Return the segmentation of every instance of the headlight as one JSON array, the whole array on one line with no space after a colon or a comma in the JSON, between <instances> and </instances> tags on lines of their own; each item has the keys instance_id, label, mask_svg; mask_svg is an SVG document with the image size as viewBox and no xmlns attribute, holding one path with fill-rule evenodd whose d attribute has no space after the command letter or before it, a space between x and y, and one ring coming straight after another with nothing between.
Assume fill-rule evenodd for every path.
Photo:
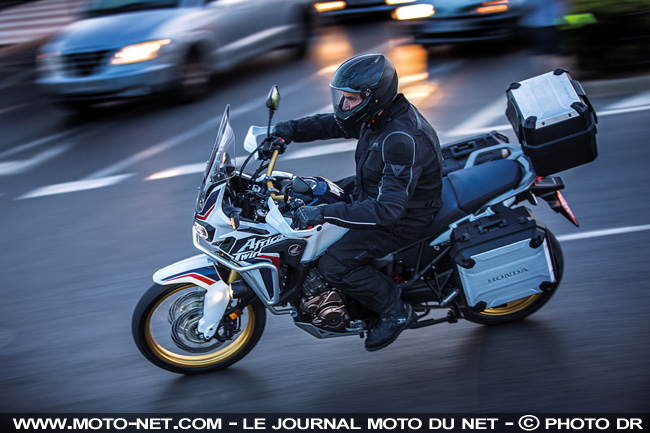
<instances>
[{"instance_id":1,"label":"headlight","mask_svg":"<svg viewBox=\"0 0 650 433\"><path fill-rule=\"evenodd\" d=\"M412 5L400 7L396 9L393 13L393 17L398 20L408 20L422 18L426 18L431 16L435 13L433 5L427 4L419 4L415 5Z\"/></svg>"},{"instance_id":2,"label":"headlight","mask_svg":"<svg viewBox=\"0 0 650 433\"><path fill-rule=\"evenodd\" d=\"M315 2L314 7L319 13L324 12L343 9L347 6L345 1L332 1L330 2L324 2L316 3Z\"/></svg>"},{"instance_id":3,"label":"headlight","mask_svg":"<svg viewBox=\"0 0 650 433\"><path fill-rule=\"evenodd\" d=\"M123 48L114 55L111 61L112 65L128 64L150 60L158 57L161 47L172 42L168 39L160 40L147 42L128 46Z\"/></svg>"},{"instance_id":4,"label":"headlight","mask_svg":"<svg viewBox=\"0 0 650 433\"><path fill-rule=\"evenodd\" d=\"M407 3L411 3L417 0L385 0L385 3L388 5L395 5Z\"/></svg>"},{"instance_id":5,"label":"headlight","mask_svg":"<svg viewBox=\"0 0 650 433\"><path fill-rule=\"evenodd\" d=\"M481 6L480 6L475 10L480 14L485 14L502 12L506 12L509 7L509 0L496 0L494 1L489 1L483 2Z\"/></svg>"}]
</instances>

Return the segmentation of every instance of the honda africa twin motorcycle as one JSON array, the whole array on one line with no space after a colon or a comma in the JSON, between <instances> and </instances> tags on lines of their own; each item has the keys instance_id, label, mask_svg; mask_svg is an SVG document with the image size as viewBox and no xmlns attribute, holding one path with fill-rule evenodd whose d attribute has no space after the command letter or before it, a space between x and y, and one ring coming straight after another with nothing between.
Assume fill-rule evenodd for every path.
<instances>
[{"instance_id":1,"label":"honda africa twin motorcycle","mask_svg":"<svg viewBox=\"0 0 650 433\"><path fill-rule=\"evenodd\" d=\"M364 336L378 316L324 281L316 268L318 259L330 245L342 237L348 229L326 223L303 231L292 227L292 214L300 204L318 205L346 199L341 189L322 177L297 177L274 169L278 151L269 158L260 157L264 138L269 135L271 118L280 103L277 87L268 95L269 127L251 127L243 145L250 154L239 171L233 163L235 141L227 106L198 192L193 229L194 244L202 253L158 270L153 277L155 284L141 297L132 319L132 334L141 353L155 365L175 373L192 374L224 369L242 359L254 348L264 332L266 313L289 316L299 328L320 339L345 336ZM509 144L504 136L492 132L483 144L465 140L443 148L454 161L464 156L463 168L446 173L443 184L443 206L422 238L376 261L375 267L392 278L402 290L402 298L413 306L418 316L413 328L465 319L487 326L519 321L537 311L553 296L562 278L564 262L558 239L521 203L536 204L539 197L578 226L559 190L565 186L559 177L538 175L519 145ZM242 171L251 158L260 159L259 168L250 175Z\"/></svg>"}]
</instances>

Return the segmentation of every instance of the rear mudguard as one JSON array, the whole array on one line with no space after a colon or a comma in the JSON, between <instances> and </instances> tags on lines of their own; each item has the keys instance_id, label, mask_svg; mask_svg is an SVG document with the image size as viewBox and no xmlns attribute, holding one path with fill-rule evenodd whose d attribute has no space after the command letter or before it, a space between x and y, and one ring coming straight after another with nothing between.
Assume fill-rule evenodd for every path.
<instances>
[{"instance_id":1,"label":"rear mudguard","mask_svg":"<svg viewBox=\"0 0 650 433\"><path fill-rule=\"evenodd\" d=\"M168 266L157 271L153 276L154 282L160 285L169 285L183 283L194 284L206 290L203 307L203 315L198 324L198 331L207 338L212 338L217 330L224 313L232 298L230 286L220 278L213 263L204 255L196 255Z\"/></svg>"}]
</instances>

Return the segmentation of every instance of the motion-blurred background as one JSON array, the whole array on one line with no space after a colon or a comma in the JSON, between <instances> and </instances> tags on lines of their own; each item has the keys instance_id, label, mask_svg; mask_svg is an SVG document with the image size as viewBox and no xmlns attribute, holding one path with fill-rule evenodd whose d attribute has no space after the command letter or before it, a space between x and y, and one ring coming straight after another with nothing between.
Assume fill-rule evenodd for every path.
<instances>
[{"instance_id":1,"label":"motion-blurred background","mask_svg":"<svg viewBox=\"0 0 650 433\"><path fill-rule=\"evenodd\" d=\"M497 0L493 1L409 0L312 2L304 0L95 0L0 1L0 366L1 412L429 412L648 412L650 384L648 333L650 226L648 123L650 108L650 0ZM352 55L381 51L396 64L402 91L434 125L444 143L496 129L516 140L505 114L507 85L561 67L582 82L599 116L597 161L560 174L568 185L564 193L581 225L579 230L543 206L532 209L560 238L566 259L565 277L555 297L540 311L522 323L491 328L463 322L408 331L391 347L369 355L356 338L319 341L295 327L287 317L269 316L264 337L250 355L228 370L198 377L179 377L149 364L138 352L129 333L132 310L157 269L196 253L190 237L195 195L223 108L231 103L233 128L240 147L247 128L268 121L264 101L270 87L278 84L282 99L277 121L331 110L328 83L337 66ZM354 142L292 144L277 167L301 175L322 175L334 180L352 174Z\"/></svg>"}]
</instances>

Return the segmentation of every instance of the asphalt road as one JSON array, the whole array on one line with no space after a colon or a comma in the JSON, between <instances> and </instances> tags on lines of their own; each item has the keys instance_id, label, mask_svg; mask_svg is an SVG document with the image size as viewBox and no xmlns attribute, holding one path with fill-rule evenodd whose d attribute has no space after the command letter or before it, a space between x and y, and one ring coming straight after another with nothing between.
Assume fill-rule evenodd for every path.
<instances>
[{"instance_id":1,"label":"asphalt road","mask_svg":"<svg viewBox=\"0 0 650 433\"><path fill-rule=\"evenodd\" d=\"M396 63L405 91L447 142L459 138L459 124L470 130L504 124L506 118L479 113L487 107L505 105L504 89L512 82L530 77L536 72L525 53L516 50L464 57L452 52L437 52L429 57L418 47L400 45L383 23L319 31L308 59L292 60L288 52L273 53L218 79L212 92L197 104L178 106L156 101L115 105L88 116L73 116L38 100L29 61L21 55L0 59L0 222L0 293L0 412L201 412L205 413L276 412L648 412L650 384L648 330L650 233L644 225L650 224L648 110L609 109L639 95L624 93L592 97L597 110L610 113L600 118L598 138L600 155L595 162L561 174L567 185L565 195L582 226L578 230L542 205L533 210L563 241L566 264L564 279L555 297L540 311L520 324L489 328L467 322L408 331L388 349L369 354L358 337L319 341L295 327L287 316L268 316L265 336L249 356L223 372L194 377L177 376L151 365L138 352L129 333L132 310L157 269L194 254L190 233L195 195L201 175L196 169L207 157L224 105L233 105L233 127L240 144L250 124L265 125L264 100L271 85L278 84L282 97L278 121L324 110L331 101L327 87L333 69L325 69L361 52L383 51ZM292 145L278 168L301 174L319 174L335 179L353 173L352 152L335 152L318 144ZM178 167L185 173L152 180L150 176ZM596 230L623 229L604 237ZM566 238L577 233L587 234L584 239Z\"/></svg>"}]
</instances>

